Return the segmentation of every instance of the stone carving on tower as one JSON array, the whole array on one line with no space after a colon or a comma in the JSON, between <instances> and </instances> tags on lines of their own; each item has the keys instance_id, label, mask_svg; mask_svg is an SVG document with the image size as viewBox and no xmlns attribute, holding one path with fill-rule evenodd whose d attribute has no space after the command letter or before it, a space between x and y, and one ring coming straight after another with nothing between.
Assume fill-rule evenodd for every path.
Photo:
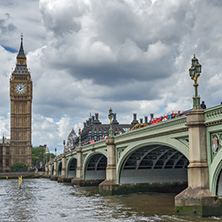
<instances>
[{"instance_id":1,"label":"stone carving on tower","mask_svg":"<svg viewBox=\"0 0 222 222\"><path fill-rule=\"evenodd\" d=\"M32 124L31 120L32 116L32 81L30 73L27 67L27 61L26 56L24 52L23 45L23 36L21 36L21 43L19 51L17 57L17 61L16 66L11 76L10 81L10 90L11 112L11 146L10 150L11 156L10 166L17 162L21 163L25 163L30 168L32 164L32 144L31 140L32 134L31 129Z\"/></svg>"}]
</instances>

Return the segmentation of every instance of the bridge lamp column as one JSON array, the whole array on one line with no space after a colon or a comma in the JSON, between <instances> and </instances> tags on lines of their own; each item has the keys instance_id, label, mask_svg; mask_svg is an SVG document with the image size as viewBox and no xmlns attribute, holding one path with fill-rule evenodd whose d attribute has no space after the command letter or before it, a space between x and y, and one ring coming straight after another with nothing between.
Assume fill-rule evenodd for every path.
<instances>
[{"instance_id":1,"label":"bridge lamp column","mask_svg":"<svg viewBox=\"0 0 222 222\"><path fill-rule=\"evenodd\" d=\"M79 129L79 143L77 147L76 146L77 160L76 173L76 177L71 180L71 184L74 185L81 185L81 183L84 183L82 170L83 166L82 154L82 150L81 133L81 129Z\"/></svg>"},{"instance_id":2,"label":"bridge lamp column","mask_svg":"<svg viewBox=\"0 0 222 222\"><path fill-rule=\"evenodd\" d=\"M81 135L81 129L79 129L79 145L80 146L76 147L77 157L77 164L76 173L76 177L82 179L82 150Z\"/></svg>"},{"instance_id":3,"label":"bridge lamp column","mask_svg":"<svg viewBox=\"0 0 222 222\"><path fill-rule=\"evenodd\" d=\"M62 167L61 176L62 178L66 178L66 156L64 152L62 155Z\"/></svg>"},{"instance_id":4,"label":"bridge lamp column","mask_svg":"<svg viewBox=\"0 0 222 222\"><path fill-rule=\"evenodd\" d=\"M110 108L109 112L108 117L110 121L109 135L109 136L113 136L113 133L112 122L114 118L114 113L112 112L112 108Z\"/></svg>"},{"instance_id":5,"label":"bridge lamp column","mask_svg":"<svg viewBox=\"0 0 222 222\"><path fill-rule=\"evenodd\" d=\"M100 182L99 189L100 193L105 195L109 194L108 195L112 194L115 189L117 189L114 187L118 186L116 183L116 150L115 139L113 133L112 125L112 121L114 117L114 114L112 113L112 109L110 108L108 116L110 123L109 135L106 140L107 150L107 160L106 175L106 179L101 184Z\"/></svg>"},{"instance_id":6,"label":"bridge lamp column","mask_svg":"<svg viewBox=\"0 0 222 222\"><path fill-rule=\"evenodd\" d=\"M217 201L218 199L212 196L212 194L209 189L209 175L208 160L206 138L205 114L204 110L200 106L200 98L198 95L198 85L197 80L200 75L201 71L201 66L198 60L194 55L192 62L191 68L189 70L190 75L192 80L194 80L195 94L193 98L193 110L187 113L187 119L186 125L188 126L189 142L189 155L188 176L188 188L187 188L175 197L176 213L180 215L205 216L214 216L218 215L221 211L221 204Z\"/></svg>"},{"instance_id":7,"label":"bridge lamp column","mask_svg":"<svg viewBox=\"0 0 222 222\"><path fill-rule=\"evenodd\" d=\"M45 165L45 176L47 176L48 168L49 167L47 162Z\"/></svg>"},{"instance_id":8,"label":"bridge lamp column","mask_svg":"<svg viewBox=\"0 0 222 222\"><path fill-rule=\"evenodd\" d=\"M189 69L189 73L192 80L194 80L195 94L193 98L193 108L194 110L199 109L201 109L200 102L200 96L198 96L198 85L197 81L200 75L201 71L201 64L199 64L199 60L195 57L195 53L194 56L192 60L191 59L192 64L191 62L191 68Z\"/></svg>"},{"instance_id":9,"label":"bridge lamp column","mask_svg":"<svg viewBox=\"0 0 222 222\"><path fill-rule=\"evenodd\" d=\"M54 162L54 169L53 176L56 177L57 175L57 159L55 157Z\"/></svg>"},{"instance_id":10,"label":"bridge lamp column","mask_svg":"<svg viewBox=\"0 0 222 222\"><path fill-rule=\"evenodd\" d=\"M64 154L66 150L65 141L65 140L63 140L64 152L63 150Z\"/></svg>"},{"instance_id":11,"label":"bridge lamp column","mask_svg":"<svg viewBox=\"0 0 222 222\"><path fill-rule=\"evenodd\" d=\"M47 163L49 164L48 169L49 167L49 174L47 175L52 176L51 173L52 169L51 162Z\"/></svg>"}]
</instances>

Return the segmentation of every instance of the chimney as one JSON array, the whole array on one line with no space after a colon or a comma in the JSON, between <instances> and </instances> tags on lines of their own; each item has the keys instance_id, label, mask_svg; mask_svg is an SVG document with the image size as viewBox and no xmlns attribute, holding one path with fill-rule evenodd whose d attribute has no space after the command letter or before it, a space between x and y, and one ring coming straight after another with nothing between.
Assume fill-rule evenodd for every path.
<instances>
[{"instance_id":1,"label":"chimney","mask_svg":"<svg viewBox=\"0 0 222 222\"><path fill-rule=\"evenodd\" d=\"M140 122L142 125L143 121L143 118L140 118Z\"/></svg>"},{"instance_id":2,"label":"chimney","mask_svg":"<svg viewBox=\"0 0 222 222\"><path fill-rule=\"evenodd\" d=\"M148 117L146 115L144 118L145 123L148 123Z\"/></svg>"},{"instance_id":3,"label":"chimney","mask_svg":"<svg viewBox=\"0 0 222 222\"><path fill-rule=\"evenodd\" d=\"M84 128L86 128L86 123L84 121Z\"/></svg>"},{"instance_id":4,"label":"chimney","mask_svg":"<svg viewBox=\"0 0 222 222\"><path fill-rule=\"evenodd\" d=\"M101 122L99 120L99 113L95 113L94 125L95 124L101 124Z\"/></svg>"},{"instance_id":5,"label":"chimney","mask_svg":"<svg viewBox=\"0 0 222 222\"><path fill-rule=\"evenodd\" d=\"M86 126L89 126L89 120L86 121Z\"/></svg>"},{"instance_id":6,"label":"chimney","mask_svg":"<svg viewBox=\"0 0 222 222\"><path fill-rule=\"evenodd\" d=\"M116 119L116 113L114 113L114 118L112 123L114 124L118 124L118 121Z\"/></svg>"},{"instance_id":7,"label":"chimney","mask_svg":"<svg viewBox=\"0 0 222 222\"><path fill-rule=\"evenodd\" d=\"M152 112L150 115L151 120L153 117L154 119L154 114Z\"/></svg>"},{"instance_id":8,"label":"chimney","mask_svg":"<svg viewBox=\"0 0 222 222\"><path fill-rule=\"evenodd\" d=\"M95 118L96 117L92 116L92 124L94 122Z\"/></svg>"},{"instance_id":9,"label":"chimney","mask_svg":"<svg viewBox=\"0 0 222 222\"><path fill-rule=\"evenodd\" d=\"M132 120L131 124L136 125L138 123L137 118L137 114L135 112L133 115L133 122Z\"/></svg>"}]
</instances>

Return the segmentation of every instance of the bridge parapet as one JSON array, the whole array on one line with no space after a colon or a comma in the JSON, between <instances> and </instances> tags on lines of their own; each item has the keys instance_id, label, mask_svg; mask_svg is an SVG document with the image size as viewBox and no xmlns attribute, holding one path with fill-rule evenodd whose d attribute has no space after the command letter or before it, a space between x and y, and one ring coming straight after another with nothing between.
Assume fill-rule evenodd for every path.
<instances>
[{"instance_id":1,"label":"bridge parapet","mask_svg":"<svg viewBox=\"0 0 222 222\"><path fill-rule=\"evenodd\" d=\"M205 125L208 126L214 125L217 124L221 124L222 122L222 105L217 105L219 106L212 107L205 110Z\"/></svg>"},{"instance_id":2,"label":"bridge parapet","mask_svg":"<svg viewBox=\"0 0 222 222\"><path fill-rule=\"evenodd\" d=\"M115 143L117 144L126 143L128 139L129 140L131 141L151 138L165 135L178 132L187 131L188 127L184 124L186 124L186 116L182 116L174 119L169 120L151 125L122 134L115 137Z\"/></svg>"}]
</instances>

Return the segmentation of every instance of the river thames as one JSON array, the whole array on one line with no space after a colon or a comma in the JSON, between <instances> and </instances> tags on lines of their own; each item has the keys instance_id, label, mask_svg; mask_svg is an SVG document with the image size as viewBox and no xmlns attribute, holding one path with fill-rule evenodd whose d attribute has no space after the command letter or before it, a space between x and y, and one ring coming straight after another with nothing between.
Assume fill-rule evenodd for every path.
<instances>
[{"instance_id":1,"label":"river thames","mask_svg":"<svg viewBox=\"0 0 222 222\"><path fill-rule=\"evenodd\" d=\"M81 187L75 187L63 184L47 179L24 179L21 190L18 189L18 180L0 180L0 221L14 221L18 222L41 221L49 221L58 222L63 221L86 222L123 222L143 222L147 221L154 222L176 222L199 221L205 221L209 222L214 221L222 221L222 217L204 218L179 217L174 215L174 198L175 194L153 193L142 193L114 196L100 196L96 187L89 187L85 188Z\"/></svg>"}]
</instances>

